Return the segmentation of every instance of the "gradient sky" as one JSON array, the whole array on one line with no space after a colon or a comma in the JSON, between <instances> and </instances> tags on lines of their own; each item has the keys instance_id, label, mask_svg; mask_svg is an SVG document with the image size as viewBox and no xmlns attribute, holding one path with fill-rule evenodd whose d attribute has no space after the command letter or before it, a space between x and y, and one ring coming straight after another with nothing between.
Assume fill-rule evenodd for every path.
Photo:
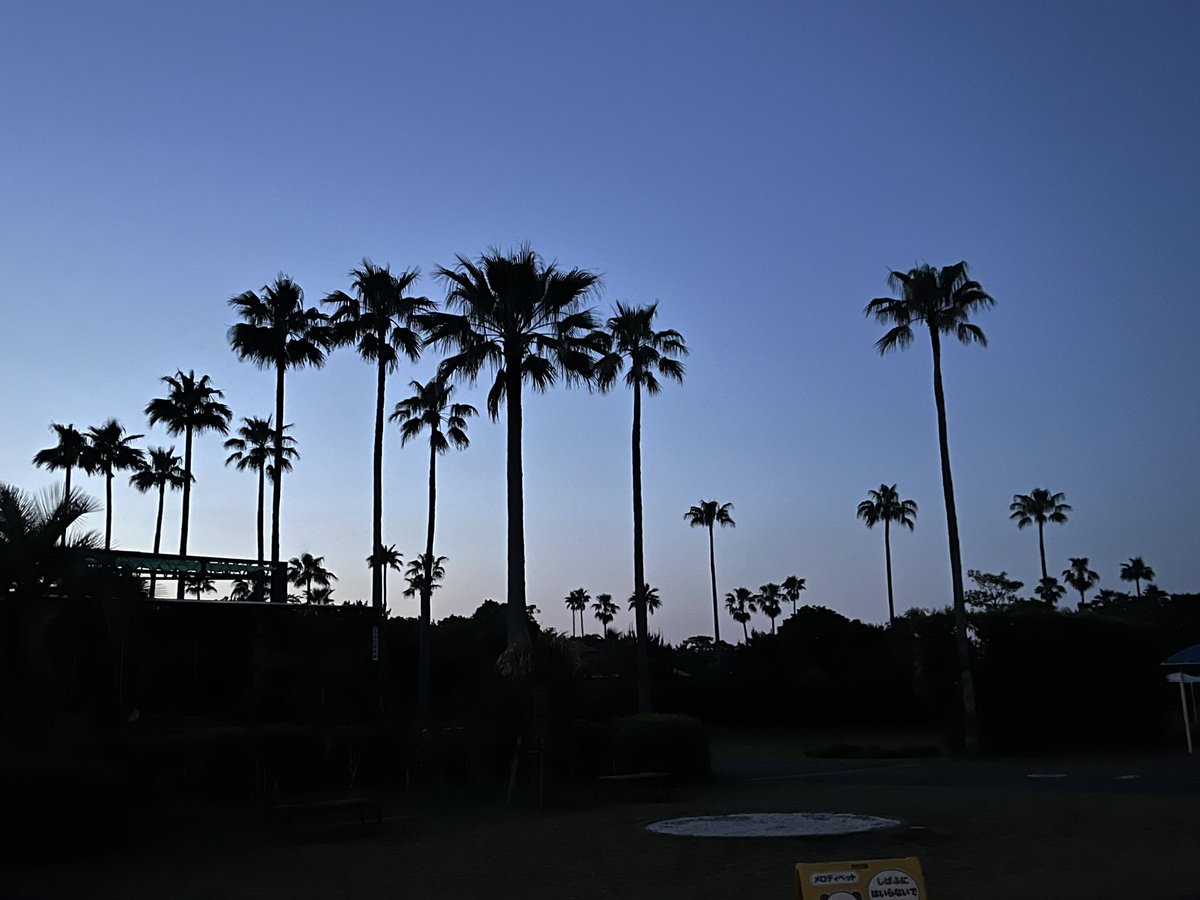
<instances>
[{"instance_id":1,"label":"gradient sky","mask_svg":"<svg viewBox=\"0 0 1200 900\"><path fill-rule=\"evenodd\" d=\"M1200 591L1195 510L1200 507L1196 257L1200 204L1200 8L1191 3L744 3L44 3L0 7L0 290L1 480L38 491L61 478L29 463L52 440L50 421L92 426L113 415L152 444L183 444L146 424L142 409L176 368L210 374L239 418L273 410L273 377L237 360L227 345L228 298L288 272L317 304L363 258L424 271L528 240L543 256L604 274L598 308L660 300L661 326L680 329L692 348L686 381L646 404L644 452L647 575L665 601L653 623L670 641L711 630L706 538L681 518L702 497L734 502L737 527L717 534L719 591L805 576L807 600L871 622L886 619L882 538L853 515L867 490L887 480L921 505L917 530L893 538L898 608L948 604L950 593L928 343L881 359L872 346L883 330L861 314L891 269L964 260L998 304L978 317L991 346L948 349L944 365L964 564L1037 582L1037 535L1008 521L1011 496L1041 485L1067 494L1071 521L1046 533L1052 571L1083 555L1114 589L1121 561L1141 554L1168 591ZM559 390L526 403L527 593L548 625L570 628L562 597L579 585L623 599L632 591L628 394ZM283 552L322 554L339 578L335 598L369 597L373 368L343 350L322 370L289 374L287 415L304 457L284 487ZM505 597L503 425L473 422L473 446L440 465L439 552L450 558L437 616ZM254 556L254 477L225 468L219 437L197 439L190 549L205 555ZM388 429L385 538L409 557L423 548L427 454ZM121 483L114 500L116 543L149 550L156 502ZM390 380L388 407L437 364L432 354ZM179 495L169 498L166 548L177 546ZM393 609L414 614L394 580ZM482 386L458 394L483 409ZM89 477L82 486L102 498L103 480ZM422 292L441 298L442 286L425 277Z\"/></svg>"}]
</instances>

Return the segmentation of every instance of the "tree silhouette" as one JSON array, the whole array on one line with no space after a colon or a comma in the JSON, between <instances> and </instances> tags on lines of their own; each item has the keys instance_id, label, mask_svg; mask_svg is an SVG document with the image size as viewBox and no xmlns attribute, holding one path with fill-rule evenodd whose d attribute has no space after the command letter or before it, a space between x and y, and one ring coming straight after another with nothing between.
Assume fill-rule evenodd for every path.
<instances>
[{"instance_id":1,"label":"tree silhouette","mask_svg":"<svg viewBox=\"0 0 1200 900\"><path fill-rule=\"evenodd\" d=\"M863 520L869 529L881 521L884 523L886 572L888 595L889 626L894 626L895 620L892 566L890 546L890 524L894 522L913 531L918 508L914 500L901 500L896 485L881 484L878 490L869 490L867 499L859 503L857 510L857 517Z\"/></svg>"},{"instance_id":2,"label":"tree silhouette","mask_svg":"<svg viewBox=\"0 0 1200 900\"><path fill-rule=\"evenodd\" d=\"M1010 518L1017 521L1018 528L1022 529L1036 522L1038 528L1042 581L1048 579L1044 540L1044 525L1048 522L1063 524L1068 520L1066 513L1072 509L1065 502L1065 496L1062 492L1054 493L1044 488L1034 488L1029 495L1014 495L1010 508L1011 513Z\"/></svg>"},{"instance_id":3,"label":"tree silhouette","mask_svg":"<svg viewBox=\"0 0 1200 900\"><path fill-rule=\"evenodd\" d=\"M1149 584L1143 593L1142 600L1153 603L1164 603L1171 600L1171 594L1153 584Z\"/></svg>"},{"instance_id":4,"label":"tree silhouette","mask_svg":"<svg viewBox=\"0 0 1200 900\"><path fill-rule=\"evenodd\" d=\"M297 587L303 587L305 591L305 603L313 603L313 584L326 588L331 587L331 583L338 578L324 567L324 557L315 557L308 553L303 553L299 557L295 557L288 561L287 577L290 583Z\"/></svg>"},{"instance_id":5,"label":"tree silhouette","mask_svg":"<svg viewBox=\"0 0 1200 900\"><path fill-rule=\"evenodd\" d=\"M333 340L340 345L353 345L363 360L376 363L376 391L373 457L373 523L372 554L382 546L383 497L383 455L386 375L395 370L401 353L414 362L420 358L422 337L418 324L418 316L435 308L427 298L408 295L409 290L420 277L417 268L393 274L388 266L377 266L365 258L361 268L351 269L353 295L338 290L326 296L323 302L336 308L330 317ZM384 608L382 587L384 568L372 569L372 604L378 614Z\"/></svg>"},{"instance_id":6,"label":"tree silhouette","mask_svg":"<svg viewBox=\"0 0 1200 900\"><path fill-rule=\"evenodd\" d=\"M714 526L718 524L724 527L736 527L730 513L733 508L733 503L721 503L715 500L702 500L699 504L689 508L684 517L691 527L704 527L708 531L710 555L710 570L714 623L714 642L719 645L720 641L714 542Z\"/></svg>"},{"instance_id":7,"label":"tree silhouette","mask_svg":"<svg viewBox=\"0 0 1200 900\"><path fill-rule=\"evenodd\" d=\"M891 327L875 345L881 354L910 346L914 338L913 325L924 326L928 331L932 350L934 391L938 427L941 470L946 511L956 637L964 711L965 748L969 754L978 751L978 727L967 617L964 599L961 552L950 460L946 410L941 367L941 339L946 334L964 344L977 343L986 347L986 336L980 328L969 320L971 313L994 304L994 299L983 290L980 284L969 278L967 263L961 262L942 268L921 265L907 272L891 271L887 283L900 297L875 298L865 307L865 314Z\"/></svg>"},{"instance_id":8,"label":"tree silhouette","mask_svg":"<svg viewBox=\"0 0 1200 900\"><path fill-rule=\"evenodd\" d=\"M274 422L284 424L285 371L309 365L318 368L324 365L327 350L332 340L326 317L316 309L303 307L304 296L302 288L282 273L272 284L264 286L259 294L249 290L230 299L229 303L244 320L230 327L228 334L231 347L241 360L252 362L257 368L274 370L276 378ZM272 471L272 516L271 559L273 567L272 601L286 602L285 586L279 578L281 482L284 465L283 428L276 429Z\"/></svg>"},{"instance_id":9,"label":"tree silhouette","mask_svg":"<svg viewBox=\"0 0 1200 900\"><path fill-rule=\"evenodd\" d=\"M1134 581L1138 598L1142 596L1141 581L1152 582L1156 577L1153 569L1145 564L1141 557L1134 557L1120 567L1120 579L1127 582Z\"/></svg>"},{"instance_id":10,"label":"tree silhouette","mask_svg":"<svg viewBox=\"0 0 1200 900\"><path fill-rule=\"evenodd\" d=\"M585 588L581 587L571 591L564 599L565 604L572 614L572 636L575 637L575 619L577 613L580 620L580 635L584 636L583 618L591 599L590 595Z\"/></svg>"},{"instance_id":11,"label":"tree silhouette","mask_svg":"<svg viewBox=\"0 0 1200 900\"><path fill-rule=\"evenodd\" d=\"M545 263L528 245L507 256L494 249L474 263L459 255L456 269L439 268L436 275L448 285L447 306L461 313L434 312L425 317L428 333L427 342L454 353L443 361L440 371L448 376L464 376L473 382L486 366L496 373L487 397L487 409L493 421L498 419L502 405L507 411L507 490L508 644L527 643L529 634L526 606L523 473L522 464L523 382L528 382L536 392L548 389L561 377L568 381L589 379L596 353L595 316L584 304L600 280L595 274L580 269L560 270L555 263Z\"/></svg>"},{"instance_id":12,"label":"tree silhouette","mask_svg":"<svg viewBox=\"0 0 1200 900\"><path fill-rule=\"evenodd\" d=\"M67 531L84 516L98 510L94 501L76 489L69 494L55 489L34 497L9 484L0 483L0 596L21 603L50 588L61 579L72 564L78 561L80 552L97 548L100 539L94 532L76 533L66 540Z\"/></svg>"},{"instance_id":13,"label":"tree silhouette","mask_svg":"<svg viewBox=\"0 0 1200 900\"><path fill-rule=\"evenodd\" d=\"M1062 572L1063 580L1068 583L1071 587L1079 592L1081 607L1086 604L1086 592L1099 581L1099 574L1089 568L1089 558L1069 558L1069 567Z\"/></svg>"},{"instance_id":14,"label":"tree silhouette","mask_svg":"<svg viewBox=\"0 0 1200 900\"><path fill-rule=\"evenodd\" d=\"M88 445L87 438L71 424L65 425L51 423L51 429L57 434L58 442L55 446L38 451L33 458L34 465L52 470L65 470L65 479L63 493L64 498L70 497L72 490L72 471L76 468L82 468ZM65 532L61 539L65 545L66 539Z\"/></svg>"},{"instance_id":15,"label":"tree silhouette","mask_svg":"<svg viewBox=\"0 0 1200 900\"><path fill-rule=\"evenodd\" d=\"M194 593L196 601L200 601L202 594L215 592L215 584L211 578L198 572L193 573L184 573L180 579L180 583L184 591L190 593Z\"/></svg>"},{"instance_id":16,"label":"tree silhouette","mask_svg":"<svg viewBox=\"0 0 1200 900\"><path fill-rule=\"evenodd\" d=\"M112 512L112 483L115 472L137 470L144 465L144 452L132 446L132 442L145 436L141 434L127 434L116 418L105 421L101 426L92 427L87 433L88 445L83 455L81 467L91 473L104 474L106 483L105 518L105 531L104 550L111 550Z\"/></svg>"},{"instance_id":17,"label":"tree silhouette","mask_svg":"<svg viewBox=\"0 0 1200 900\"><path fill-rule=\"evenodd\" d=\"M646 583L643 587L647 611L651 615L661 607L662 601L657 588ZM636 591L629 598L627 602L628 609L635 612L638 595Z\"/></svg>"},{"instance_id":18,"label":"tree silhouette","mask_svg":"<svg viewBox=\"0 0 1200 900\"><path fill-rule=\"evenodd\" d=\"M611 595L607 593L600 593L595 596L592 608L595 618L601 623L603 636L607 637L608 626L615 618L619 610Z\"/></svg>"},{"instance_id":19,"label":"tree silhouette","mask_svg":"<svg viewBox=\"0 0 1200 900\"><path fill-rule=\"evenodd\" d=\"M1050 577L1046 577L1041 579L1034 591L1038 598L1050 606L1055 606L1058 602L1065 594L1065 588L1060 584L1056 578Z\"/></svg>"},{"instance_id":20,"label":"tree silhouette","mask_svg":"<svg viewBox=\"0 0 1200 900\"><path fill-rule=\"evenodd\" d=\"M402 556L397 550L396 545L382 545L377 551L366 559L369 568L381 567L383 571L382 585L383 593L382 599L385 612L387 608L387 571L402 571Z\"/></svg>"},{"instance_id":21,"label":"tree silhouette","mask_svg":"<svg viewBox=\"0 0 1200 900\"><path fill-rule=\"evenodd\" d=\"M806 579L791 575L784 579L782 586L783 595L793 605L793 616L796 612L797 605L801 592L806 589Z\"/></svg>"},{"instance_id":22,"label":"tree silhouette","mask_svg":"<svg viewBox=\"0 0 1200 900\"><path fill-rule=\"evenodd\" d=\"M155 533L153 548L154 554L159 554L166 489L181 489L185 486L188 476L181 464L181 459L174 452L174 448L153 447L148 449L148 457L145 465L129 477L130 484L142 493L157 489L158 498ZM151 571L149 597L155 597L156 571Z\"/></svg>"},{"instance_id":23,"label":"tree silhouette","mask_svg":"<svg viewBox=\"0 0 1200 900\"><path fill-rule=\"evenodd\" d=\"M472 405L449 402L454 387L439 375L424 384L414 379L410 384L414 391L413 395L397 403L390 419L400 424L402 446L427 429L430 449L429 464L427 525L425 552L417 558L426 565L432 566L441 558L434 555L436 499L436 462L438 456L446 453L450 448L465 449L469 446L467 419L477 413ZM430 568L419 582L427 588L420 598L420 617L418 691L418 713L421 721L425 721L428 710L430 682L431 626L431 595L436 583Z\"/></svg>"},{"instance_id":24,"label":"tree silhouette","mask_svg":"<svg viewBox=\"0 0 1200 900\"><path fill-rule=\"evenodd\" d=\"M658 303L639 307L627 306L618 302L603 331L605 351L595 366L597 387L603 392L610 391L628 362L623 381L633 391L633 411L631 437L634 577L635 597L645 580L642 488L641 438L642 390L650 397L661 393L660 377L682 383L685 370L679 358L688 355L688 350L682 336L675 330L653 330ZM647 612L643 602L634 604L637 651L639 711L646 714L651 710Z\"/></svg>"},{"instance_id":25,"label":"tree silhouette","mask_svg":"<svg viewBox=\"0 0 1200 900\"><path fill-rule=\"evenodd\" d=\"M235 465L239 471L251 470L258 474L257 507L257 558L260 565L265 560L265 529L264 525L265 507L265 479L268 474L273 475L275 436L272 420L269 416L265 418L245 417L235 436L224 442L224 448L230 452L224 465ZM299 459L299 454L295 447L295 439L284 434L281 439L283 455L282 462L284 472L292 471L292 459ZM285 424L284 431L291 426Z\"/></svg>"},{"instance_id":26,"label":"tree silhouette","mask_svg":"<svg viewBox=\"0 0 1200 900\"><path fill-rule=\"evenodd\" d=\"M747 624L751 619L752 614L757 611L757 596L746 587L738 587L725 595L725 607L731 617L743 627L744 641L748 643L748 635Z\"/></svg>"},{"instance_id":27,"label":"tree silhouette","mask_svg":"<svg viewBox=\"0 0 1200 900\"><path fill-rule=\"evenodd\" d=\"M771 633L776 634L776 618L781 614L781 604L784 599L780 585L775 583L768 583L760 586L758 594L758 604L760 609L771 620Z\"/></svg>"},{"instance_id":28,"label":"tree silhouette","mask_svg":"<svg viewBox=\"0 0 1200 900\"><path fill-rule=\"evenodd\" d=\"M448 557L441 556L430 559L426 559L422 553L409 562L405 570L405 577L408 587L404 590L403 595L409 598L426 594L431 595L433 591L441 587L439 583L444 577L445 573L444 565Z\"/></svg>"}]
</instances>

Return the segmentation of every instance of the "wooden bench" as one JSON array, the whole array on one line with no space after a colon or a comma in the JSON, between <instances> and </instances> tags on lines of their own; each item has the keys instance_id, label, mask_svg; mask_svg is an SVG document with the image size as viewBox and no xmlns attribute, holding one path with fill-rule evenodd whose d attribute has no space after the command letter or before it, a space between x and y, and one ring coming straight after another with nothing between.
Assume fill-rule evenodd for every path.
<instances>
[{"instance_id":1,"label":"wooden bench","mask_svg":"<svg viewBox=\"0 0 1200 900\"><path fill-rule=\"evenodd\" d=\"M672 789L672 780L669 773L651 771L600 776L597 778L599 788L608 796L616 794L626 795L630 793L653 794L665 799L669 797Z\"/></svg>"}]
</instances>

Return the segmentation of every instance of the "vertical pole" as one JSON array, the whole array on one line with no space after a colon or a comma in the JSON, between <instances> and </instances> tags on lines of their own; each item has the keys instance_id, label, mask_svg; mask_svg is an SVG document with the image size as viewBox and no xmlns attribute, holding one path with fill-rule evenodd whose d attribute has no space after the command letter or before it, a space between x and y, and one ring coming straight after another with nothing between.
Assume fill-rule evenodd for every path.
<instances>
[{"instance_id":1,"label":"vertical pole","mask_svg":"<svg viewBox=\"0 0 1200 900\"><path fill-rule=\"evenodd\" d=\"M1193 754L1193 743L1191 731L1191 723L1188 708L1185 685L1185 677L1183 669L1181 668L1177 670L1179 677L1180 696L1187 743L1188 755Z\"/></svg>"}]
</instances>

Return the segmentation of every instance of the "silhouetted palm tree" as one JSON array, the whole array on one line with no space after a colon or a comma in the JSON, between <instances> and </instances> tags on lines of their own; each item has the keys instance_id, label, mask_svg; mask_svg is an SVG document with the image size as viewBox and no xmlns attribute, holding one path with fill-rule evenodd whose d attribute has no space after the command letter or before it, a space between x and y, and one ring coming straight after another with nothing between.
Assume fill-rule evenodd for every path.
<instances>
[{"instance_id":1,"label":"silhouetted palm tree","mask_svg":"<svg viewBox=\"0 0 1200 900\"><path fill-rule=\"evenodd\" d=\"M317 587L312 590L310 598L308 602L315 605L328 605L333 603L333 597L334 589L330 587Z\"/></svg>"},{"instance_id":2,"label":"silhouetted palm tree","mask_svg":"<svg viewBox=\"0 0 1200 900\"><path fill-rule=\"evenodd\" d=\"M144 452L132 445L132 441L142 438L142 434L126 434L122 425L114 418L106 421L100 426L92 427L87 433L88 445L84 453L81 467L90 473L104 474L106 483L105 520L105 533L104 550L111 550L112 512L112 483L115 472L141 469L144 462Z\"/></svg>"},{"instance_id":3,"label":"silhouetted palm tree","mask_svg":"<svg viewBox=\"0 0 1200 900\"><path fill-rule=\"evenodd\" d=\"M97 510L96 503L77 489L67 494L55 488L36 497L25 493L14 486L0 482L0 597L10 599L10 590L17 601L27 600L59 581L72 563L78 561L80 551L95 549L100 540L94 532L76 533L64 543L66 532L84 516Z\"/></svg>"},{"instance_id":4,"label":"silhouetted palm tree","mask_svg":"<svg viewBox=\"0 0 1200 900\"><path fill-rule=\"evenodd\" d=\"M284 424L285 374L287 369L310 365L318 368L323 366L331 339L326 317L315 308L305 308L303 290L293 281L281 273L272 284L264 286L259 294L249 290L230 299L229 303L244 320L230 327L228 335L232 348L241 360L251 362L259 368L274 370L276 378L276 401L274 422ZM272 518L271 561L276 572L272 587L272 600L285 601L285 586L279 579L281 480L284 467L283 429L277 429L273 456L272 485Z\"/></svg>"},{"instance_id":5,"label":"silhouetted palm tree","mask_svg":"<svg viewBox=\"0 0 1200 900\"><path fill-rule=\"evenodd\" d=\"M52 423L50 427L57 434L58 442L56 446L38 451L33 458L34 465L52 470L61 469L65 471L65 479L63 497L70 497L72 486L72 470L81 467L87 450L87 438L71 424L63 425ZM66 539L65 532L61 540L65 545Z\"/></svg>"},{"instance_id":6,"label":"silhouetted palm tree","mask_svg":"<svg viewBox=\"0 0 1200 900\"><path fill-rule=\"evenodd\" d=\"M207 593L211 593L215 591L215 583L211 578L198 572L193 573L186 573L181 577L180 582L186 592L194 594L197 601L201 600L201 595Z\"/></svg>"},{"instance_id":7,"label":"silhouetted palm tree","mask_svg":"<svg viewBox=\"0 0 1200 900\"><path fill-rule=\"evenodd\" d=\"M775 583L768 583L760 586L758 594L758 608L771 620L771 633L776 634L776 618L780 615L783 598L781 586Z\"/></svg>"},{"instance_id":8,"label":"silhouetted palm tree","mask_svg":"<svg viewBox=\"0 0 1200 900\"><path fill-rule=\"evenodd\" d=\"M459 255L456 269L439 268L436 275L448 285L447 304L462 314L430 313L425 319L429 334L427 342L455 352L443 361L440 371L447 376L462 375L473 381L486 366L497 373L487 398L487 410L494 421L499 418L501 405L507 409L508 644L528 641L526 603L522 457L523 385L527 380L536 391L547 390L561 377L569 381L590 378L596 351L595 316L584 304L598 283L597 275L580 269L561 271L555 263L545 263L528 245L507 256L494 249L474 263Z\"/></svg>"},{"instance_id":9,"label":"silhouetted palm tree","mask_svg":"<svg viewBox=\"0 0 1200 900\"><path fill-rule=\"evenodd\" d=\"M1099 581L1099 573L1089 569L1089 558L1069 558L1070 566L1062 572L1063 579L1074 589L1080 593L1080 602L1081 606L1086 604L1086 592Z\"/></svg>"},{"instance_id":10,"label":"silhouetted palm tree","mask_svg":"<svg viewBox=\"0 0 1200 900\"><path fill-rule=\"evenodd\" d=\"M651 615L661 607L662 601L657 588L648 584L644 584L644 590L647 612ZM636 611L637 593L635 592L628 597L627 608L631 611Z\"/></svg>"},{"instance_id":11,"label":"silhouetted palm tree","mask_svg":"<svg viewBox=\"0 0 1200 900\"><path fill-rule=\"evenodd\" d=\"M581 587L571 591L564 599L565 604L572 614L572 636L575 637L575 623L577 613L580 620L580 634L583 635L584 631L582 622L588 603L591 599L590 595L585 588Z\"/></svg>"},{"instance_id":12,"label":"silhouetted palm tree","mask_svg":"<svg viewBox=\"0 0 1200 900\"><path fill-rule=\"evenodd\" d=\"M383 591L383 605L386 612L387 607L387 577L388 571L402 571L402 556L397 550L396 545L392 545L383 545L373 554L366 559L369 568L381 567L383 571L382 585Z\"/></svg>"},{"instance_id":13,"label":"silhouetted palm tree","mask_svg":"<svg viewBox=\"0 0 1200 900\"><path fill-rule=\"evenodd\" d=\"M735 523L730 514L733 507L732 503L721 504L715 500L703 500L697 505L691 507L683 516L691 527L705 527L708 531L710 550L710 569L714 622L714 640L716 644L720 643L716 572L715 567L714 526L718 524L724 527L735 527Z\"/></svg>"},{"instance_id":14,"label":"silhouetted palm tree","mask_svg":"<svg viewBox=\"0 0 1200 900\"><path fill-rule=\"evenodd\" d=\"M1060 584L1056 578L1050 577L1046 577L1041 579L1038 585L1034 590L1035 594L1044 602L1048 605L1055 606L1065 593L1065 588Z\"/></svg>"},{"instance_id":15,"label":"silhouetted palm tree","mask_svg":"<svg viewBox=\"0 0 1200 900\"><path fill-rule=\"evenodd\" d=\"M273 466L275 435L272 418L244 417L235 437L224 441L224 448L230 452L225 462L227 466L233 464L240 471L250 470L256 472L258 477L257 504L257 542L258 562L263 564L265 557L265 481L268 474L273 477ZM300 458L295 446L295 439L284 434L282 438L283 462L284 473L292 470L292 460ZM284 431L292 426L285 424Z\"/></svg>"},{"instance_id":16,"label":"silhouetted palm tree","mask_svg":"<svg viewBox=\"0 0 1200 900\"><path fill-rule=\"evenodd\" d=\"M793 616L796 612L797 605L801 592L806 589L806 579L792 575L785 578L782 584L783 593L785 597L793 606Z\"/></svg>"},{"instance_id":17,"label":"silhouetted palm tree","mask_svg":"<svg viewBox=\"0 0 1200 900\"><path fill-rule=\"evenodd\" d=\"M747 624L751 619L752 614L757 611L757 596L746 587L738 587L725 595L725 606L731 617L743 627L744 641L748 643L748 635Z\"/></svg>"},{"instance_id":18,"label":"silhouetted palm tree","mask_svg":"<svg viewBox=\"0 0 1200 900\"><path fill-rule=\"evenodd\" d=\"M595 367L597 386L603 392L611 389L628 363L623 380L633 392L633 412L631 437L633 528L633 560L635 595L645 582L642 490L641 440L642 390L650 397L661 392L660 377L682 383L685 370L679 359L689 353L683 338L676 330L654 331L657 303L639 307L627 306L618 302L602 333L605 351ZM648 647L649 643L647 613L643 603L637 603L634 609L637 647L639 712L647 713L651 710Z\"/></svg>"},{"instance_id":19,"label":"silhouetted palm tree","mask_svg":"<svg viewBox=\"0 0 1200 900\"><path fill-rule=\"evenodd\" d=\"M315 557L308 553L303 553L299 557L295 557L288 561L287 577L291 585L305 588L305 602L313 603L313 584L326 588L331 587L331 583L338 577L324 567L324 557Z\"/></svg>"},{"instance_id":20,"label":"silhouetted palm tree","mask_svg":"<svg viewBox=\"0 0 1200 900\"><path fill-rule=\"evenodd\" d=\"M1010 519L1017 521L1018 528L1022 529L1034 523L1038 526L1042 581L1048 578L1044 541L1044 526L1047 521L1058 524L1066 523L1068 519L1066 513L1072 509L1065 502L1065 496L1062 492L1053 493L1044 488L1036 488L1028 495L1014 495L1010 508Z\"/></svg>"},{"instance_id":21,"label":"silhouetted palm tree","mask_svg":"<svg viewBox=\"0 0 1200 900\"><path fill-rule=\"evenodd\" d=\"M907 272L892 271L888 278L888 285L902 296L873 299L864 310L866 314L891 327L875 345L881 354L908 347L914 339L913 325L923 326L928 330L933 358L934 395L937 416L942 478L946 511L956 637L964 711L965 748L969 754L978 751L978 727L966 609L964 600L961 552L950 460L945 401L941 368L941 339L947 334L964 344L977 343L986 347L986 336L980 328L968 320L974 311L993 305L995 301L977 282L969 278L967 263L960 262L943 268L922 265Z\"/></svg>"},{"instance_id":22,"label":"silhouetted palm tree","mask_svg":"<svg viewBox=\"0 0 1200 900\"><path fill-rule=\"evenodd\" d=\"M408 587L404 590L403 595L409 598L422 595L431 595L433 591L441 587L439 583L444 577L445 573L444 565L448 557L441 556L430 559L426 559L423 554L419 554L408 563L405 572L405 577Z\"/></svg>"},{"instance_id":23,"label":"silhouetted palm tree","mask_svg":"<svg viewBox=\"0 0 1200 900\"><path fill-rule=\"evenodd\" d=\"M1142 596L1141 586L1142 581L1152 582L1155 578L1154 570L1146 564L1141 557L1133 557L1127 562L1121 565L1120 574L1120 579L1127 582L1134 581L1138 598Z\"/></svg>"},{"instance_id":24,"label":"silhouetted palm tree","mask_svg":"<svg viewBox=\"0 0 1200 900\"><path fill-rule=\"evenodd\" d=\"M1171 600L1171 594L1153 584L1149 584L1142 595L1142 600L1151 603L1164 603Z\"/></svg>"},{"instance_id":25,"label":"silhouetted palm tree","mask_svg":"<svg viewBox=\"0 0 1200 900\"><path fill-rule=\"evenodd\" d=\"M871 489L868 493L868 498L858 504L857 517L864 520L866 526L870 528L882 521L885 527L885 558L888 596L889 626L894 626L895 614L891 555L890 548L890 524L894 522L913 531L918 508L914 500L901 500L896 485L881 484L879 490Z\"/></svg>"},{"instance_id":26,"label":"silhouetted palm tree","mask_svg":"<svg viewBox=\"0 0 1200 900\"><path fill-rule=\"evenodd\" d=\"M383 457L386 375L396 369L401 353L414 362L420 358L422 337L418 324L418 316L433 309L434 305L427 298L411 296L407 293L419 278L419 271L413 268L394 275L388 266L377 266L365 258L361 268L351 269L353 296L339 290L326 296L323 302L337 307L330 317L334 341L341 345L353 345L362 359L376 364L376 391L373 457L373 554L382 546L383 499ZM378 614L385 607L382 598L383 568L372 569L372 604Z\"/></svg>"},{"instance_id":27,"label":"silhouetted palm tree","mask_svg":"<svg viewBox=\"0 0 1200 900\"><path fill-rule=\"evenodd\" d=\"M606 638L608 625L614 620L619 610L611 595L607 593L600 593L595 596L592 608L595 618L602 624L602 633Z\"/></svg>"},{"instance_id":28,"label":"silhouetted palm tree","mask_svg":"<svg viewBox=\"0 0 1200 900\"><path fill-rule=\"evenodd\" d=\"M162 524L166 489L183 489L188 476L180 464L181 460L174 452L174 448L153 447L148 449L148 457L145 466L129 477L130 484L142 493L157 489L158 499L153 553L157 555L160 551ZM149 597L155 597L156 571L151 571Z\"/></svg>"}]
</instances>

